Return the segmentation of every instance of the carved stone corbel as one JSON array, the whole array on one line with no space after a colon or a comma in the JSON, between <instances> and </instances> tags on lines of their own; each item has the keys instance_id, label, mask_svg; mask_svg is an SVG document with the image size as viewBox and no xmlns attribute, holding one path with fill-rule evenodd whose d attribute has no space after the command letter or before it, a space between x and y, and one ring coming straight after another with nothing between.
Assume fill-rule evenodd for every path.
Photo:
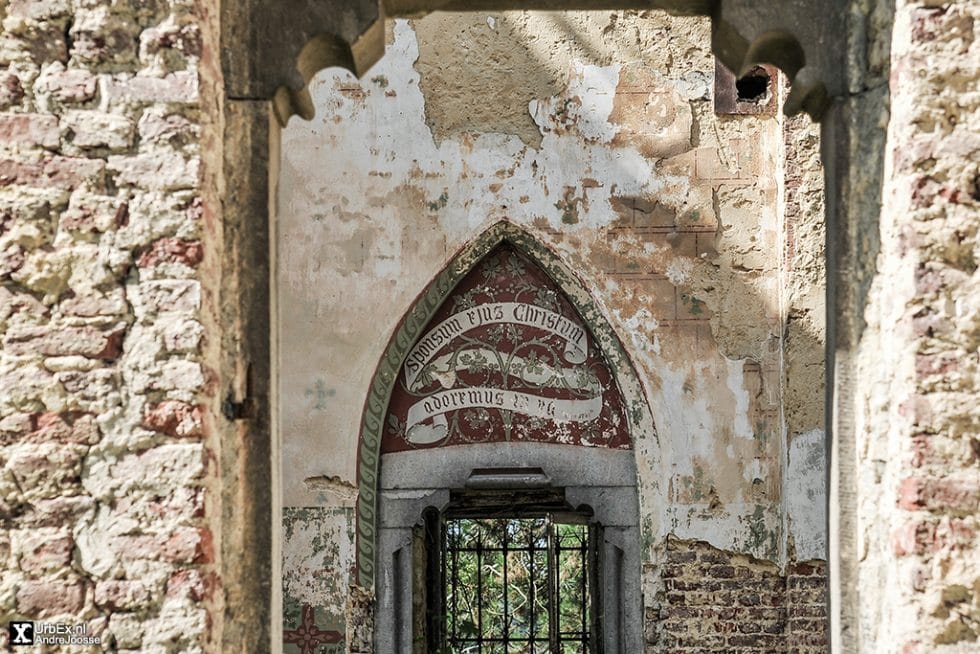
<instances>
[{"instance_id":1,"label":"carved stone corbel","mask_svg":"<svg viewBox=\"0 0 980 654\"><path fill-rule=\"evenodd\" d=\"M384 54L384 17L413 17L436 11L570 10L659 9L678 14L711 16L713 23L712 49L727 67L739 74L758 64L774 64L788 76L793 85L784 109L789 114L805 111L815 120L820 120L833 99L846 90L844 56L844 0L791 0L780 2L759 2L755 0L386 0L284 0L275 3L254 0L226 9L226 43L241 42L243 47L222 53L229 98L273 99L277 119L283 125L293 113L310 120L314 111L306 86L316 72L331 65L345 68L360 76Z\"/></svg>"}]
</instances>

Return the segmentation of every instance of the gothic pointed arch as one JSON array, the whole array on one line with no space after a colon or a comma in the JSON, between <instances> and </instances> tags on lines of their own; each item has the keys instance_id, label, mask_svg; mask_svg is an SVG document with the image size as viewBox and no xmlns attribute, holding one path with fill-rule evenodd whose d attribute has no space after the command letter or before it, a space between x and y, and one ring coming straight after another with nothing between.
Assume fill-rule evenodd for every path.
<instances>
[{"instance_id":1,"label":"gothic pointed arch","mask_svg":"<svg viewBox=\"0 0 980 654\"><path fill-rule=\"evenodd\" d=\"M617 335L578 278L556 255L523 230L505 220L494 225L467 246L428 285L398 325L381 358L370 387L363 412L358 449L357 560L358 585L374 586L378 529L378 496L381 454L500 441L557 444L632 450L633 437L655 437L652 419L638 379Z\"/></svg>"}]
</instances>

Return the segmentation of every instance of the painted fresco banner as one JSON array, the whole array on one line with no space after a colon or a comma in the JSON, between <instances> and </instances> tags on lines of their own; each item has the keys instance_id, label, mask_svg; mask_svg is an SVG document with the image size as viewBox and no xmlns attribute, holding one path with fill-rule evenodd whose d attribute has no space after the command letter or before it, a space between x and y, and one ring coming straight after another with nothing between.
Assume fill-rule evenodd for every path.
<instances>
[{"instance_id":1,"label":"painted fresco banner","mask_svg":"<svg viewBox=\"0 0 980 654\"><path fill-rule=\"evenodd\" d=\"M550 277L541 268L506 244L493 251L471 270L437 311L407 356L390 402L382 453L429 447L504 441L529 441L630 448L623 403L611 373L586 324Z\"/></svg>"},{"instance_id":2,"label":"painted fresco banner","mask_svg":"<svg viewBox=\"0 0 980 654\"><path fill-rule=\"evenodd\" d=\"M583 363L587 356L587 342L585 328L557 313L531 304L507 302L485 304L454 314L426 333L409 353L404 368L407 387L414 388L420 372L442 346L469 331L485 325L508 324L539 328L565 340L564 358L571 363Z\"/></svg>"}]
</instances>

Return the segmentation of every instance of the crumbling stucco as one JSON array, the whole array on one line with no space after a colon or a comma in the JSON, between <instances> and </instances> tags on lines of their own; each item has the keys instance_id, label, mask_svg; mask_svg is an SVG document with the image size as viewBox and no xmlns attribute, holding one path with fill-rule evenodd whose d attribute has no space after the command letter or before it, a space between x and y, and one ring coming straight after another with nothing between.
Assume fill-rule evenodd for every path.
<instances>
[{"instance_id":1,"label":"crumbling stucco","mask_svg":"<svg viewBox=\"0 0 980 654\"><path fill-rule=\"evenodd\" d=\"M302 480L326 479L355 484L361 406L386 342L412 301L466 243L500 220L513 222L549 248L576 274L620 337L645 389L644 404L656 425L656 439L634 433L646 560L658 560L657 544L669 533L783 563L790 547L820 557L822 522L794 516L819 499L822 470L811 454L823 437L816 413L792 419L811 433L791 459L801 476L788 484L784 336L787 307L800 307L819 295L820 275L793 280L796 296L784 290L785 217L780 204L785 135L799 129L774 116L715 117L708 97L714 62L707 50L708 22L653 14L639 15L518 13L492 16L443 14L394 25L386 57L361 82L342 72L321 73L310 86L319 113L311 123L293 122L284 132L279 196L279 286L284 505L338 507L345 501ZM821 326L813 320L799 338L808 357L823 350ZM805 204L798 221L817 235L819 204ZM796 164L816 190L820 170L810 158ZM507 52L508 75L483 64ZM485 97L501 95L501 111L487 111ZM652 48L658 37L671 47Z\"/></svg>"}]
</instances>

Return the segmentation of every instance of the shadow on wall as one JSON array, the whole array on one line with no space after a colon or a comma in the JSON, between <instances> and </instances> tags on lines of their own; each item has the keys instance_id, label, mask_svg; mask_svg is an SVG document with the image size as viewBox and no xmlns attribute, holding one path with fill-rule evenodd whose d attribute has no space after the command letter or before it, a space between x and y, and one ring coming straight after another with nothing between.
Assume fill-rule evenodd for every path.
<instances>
[{"instance_id":1,"label":"shadow on wall","mask_svg":"<svg viewBox=\"0 0 980 654\"><path fill-rule=\"evenodd\" d=\"M739 135L745 124L760 132L763 118L715 118L708 99L713 59L705 47L709 30L701 19L670 19L688 30L639 29L635 17L597 13L580 18L559 14L507 14L494 17L436 15L414 23L419 41L418 59L400 80L382 63L360 83L322 77L320 113L313 128L330 132L329 154L303 148L311 126L297 123L295 140L286 131L280 202L284 228L312 216L289 243L293 270L281 276L297 309L289 322L308 325L307 316L344 318L325 336L345 348L345 357L321 363L326 383L337 394L317 410L301 390L312 383L302 374L294 375L301 401L284 421L284 434L322 434L323 423L348 440L357 427L330 406L357 406L381 350L363 340L365 323L387 335L403 311L460 243L488 223L518 214L590 282L590 287L659 396L680 398L672 438L661 433L662 443L693 467L690 476L675 475L666 501L690 512L650 534L649 546L683 520L705 525L726 519L729 502L759 507L747 529L746 548L777 560L781 555L787 489L763 468L782 469L786 461L781 424L787 389L793 388L808 413L789 434L791 444L802 433L820 446L822 394L823 341L816 309L809 305L783 322L779 290L781 232L770 207L768 236L756 227L763 206L775 206L776 188L756 188L766 164L760 144ZM718 434L702 426L708 452L699 463L688 451L688 425L697 430L698 416L685 408L696 400L708 407L730 393L723 374L742 359L747 439L730 452ZM622 106L620 112L633 132L633 140L611 147L603 138L613 126L592 121L583 107L602 105L612 113L618 100L647 98L656 83L658 100L680 98L677 104ZM588 87L611 77L584 78L572 60L613 63L620 51L646 65L616 68L631 72L629 93L617 94L620 77L608 88ZM807 368L811 403L783 374L793 374L795 364ZM354 456L348 460L316 463L336 467L304 474L349 477ZM822 221L806 216L807 243L823 244L812 230ZM384 316L376 315L379 289L389 298ZM356 115L370 105L375 113L358 124ZM675 48L654 47L661 38L672 39ZM303 353L307 365L319 363L315 352ZM360 287L374 300L365 303L356 296ZM421 94L409 81L420 72ZM553 131L544 136L535 116ZM311 451L297 440L288 449ZM579 95L565 90L575 78ZM658 374L667 363L676 376ZM326 260L346 269L327 271ZM310 462L297 459L296 475ZM782 147L782 134L767 145ZM541 89L521 84L534 79ZM406 51L390 48L390 58ZM590 157L578 168L576 157Z\"/></svg>"}]
</instances>

